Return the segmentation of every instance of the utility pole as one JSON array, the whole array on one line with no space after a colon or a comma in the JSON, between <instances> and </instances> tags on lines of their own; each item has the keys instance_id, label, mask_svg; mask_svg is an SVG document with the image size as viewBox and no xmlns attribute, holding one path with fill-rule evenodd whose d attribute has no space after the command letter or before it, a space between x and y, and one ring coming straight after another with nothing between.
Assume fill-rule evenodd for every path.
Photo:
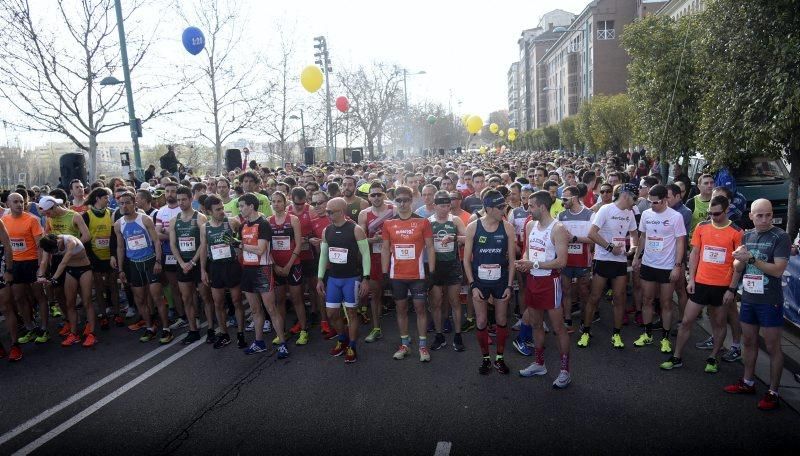
<instances>
[{"instance_id":1,"label":"utility pole","mask_svg":"<svg viewBox=\"0 0 800 456\"><path fill-rule=\"evenodd\" d=\"M115 0L115 7L119 36L123 75L127 101L131 136L134 155L134 169L137 179L143 180L143 172L140 153L140 148L138 138L141 137L141 122L135 115L131 81L128 59L121 4L121 0ZM93 175L90 179L96 179L96 163L92 164Z\"/></svg>"},{"instance_id":2,"label":"utility pole","mask_svg":"<svg viewBox=\"0 0 800 456\"><path fill-rule=\"evenodd\" d=\"M336 161L335 152L332 147L333 141L333 129L331 112L330 93L330 86L329 81L332 70L328 47L324 36L318 36L314 38L315 43L314 48L316 49L315 56L315 63L320 66L325 76L326 100L326 147L328 154L328 160L332 162Z\"/></svg>"}]
</instances>

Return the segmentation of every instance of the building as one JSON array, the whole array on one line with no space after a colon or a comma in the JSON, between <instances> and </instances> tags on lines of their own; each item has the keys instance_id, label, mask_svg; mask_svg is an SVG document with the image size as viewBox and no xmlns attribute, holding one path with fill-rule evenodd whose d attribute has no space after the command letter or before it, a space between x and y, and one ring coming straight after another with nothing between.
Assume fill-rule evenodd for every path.
<instances>
[{"instance_id":1,"label":"building","mask_svg":"<svg viewBox=\"0 0 800 456\"><path fill-rule=\"evenodd\" d=\"M657 14L671 17L676 20L684 16L697 13L703 10L704 6L704 0L668 0L657 12Z\"/></svg>"},{"instance_id":2,"label":"building","mask_svg":"<svg viewBox=\"0 0 800 456\"><path fill-rule=\"evenodd\" d=\"M639 0L637 8L637 18L643 18L652 14L658 14L659 10L669 1L666 0Z\"/></svg>"},{"instance_id":3,"label":"building","mask_svg":"<svg viewBox=\"0 0 800 456\"><path fill-rule=\"evenodd\" d=\"M513 62L510 67L507 74L508 80L508 97L509 127L514 128L519 128L518 118L518 114L517 110L519 106L519 62Z\"/></svg>"}]
</instances>

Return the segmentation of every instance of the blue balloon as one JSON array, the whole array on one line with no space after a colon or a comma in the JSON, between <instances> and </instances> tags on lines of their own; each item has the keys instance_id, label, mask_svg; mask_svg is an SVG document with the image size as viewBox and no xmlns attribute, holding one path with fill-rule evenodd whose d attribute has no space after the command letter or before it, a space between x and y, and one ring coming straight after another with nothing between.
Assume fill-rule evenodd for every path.
<instances>
[{"instance_id":1,"label":"blue balloon","mask_svg":"<svg viewBox=\"0 0 800 456\"><path fill-rule=\"evenodd\" d=\"M205 39L201 30L196 27L188 27L183 31L182 40L184 46L187 51L193 55L199 54L205 48Z\"/></svg>"}]
</instances>

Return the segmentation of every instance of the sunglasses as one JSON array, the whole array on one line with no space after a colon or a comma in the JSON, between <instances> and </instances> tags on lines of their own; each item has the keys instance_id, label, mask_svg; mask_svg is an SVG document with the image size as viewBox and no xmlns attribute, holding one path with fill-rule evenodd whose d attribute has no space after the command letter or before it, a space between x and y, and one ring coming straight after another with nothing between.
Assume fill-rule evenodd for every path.
<instances>
[{"instance_id":1,"label":"sunglasses","mask_svg":"<svg viewBox=\"0 0 800 456\"><path fill-rule=\"evenodd\" d=\"M372 193L368 196L374 198L380 197L385 195L384 194L384 193Z\"/></svg>"},{"instance_id":2,"label":"sunglasses","mask_svg":"<svg viewBox=\"0 0 800 456\"><path fill-rule=\"evenodd\" d=\"M648 200L652 205L658 205L664 202L664 200L660 200L656 201Z\"/></svg>"},{"instance_id":3,"label":"sunglasses","mask_svg":"<svg viewBox=\"0 0 800 456\"><path fill-rule=\"evenodd\" d=\"M409 198L396 198L395 201L398 204L403 204L408 203L412 200Z\"/></svg>"},{"instance_id":4,"label":"sunglasses","mask_svg":"<svg viewBox=\"0 0 800 456\"><path fill-rule=\"evenodd\" d=\"M569 204L570 200L571 202L571 197L561 198L562 204Z\"/></svg>"},{"instance_id":5,"label":"sunglasses","mask_svg":"<svg viewBox=\"0 0 800 456\"><path fill-rule=\"evenodd\" d=\"M317 207L321 205L325 204L325 202L312 202L308 204L313 207Z\"/></svg>"},{"instance_id":6,"label":"sunglasses","mask_svg":"<svg viewBox=\"0 0 800 456\"><path fill-rule=\"evenodd\" d=\"M600 194L607 194L612 193L612 190L600 190Z\"/></svg>"},{"instance_id":7,"label":"sunglasses","mask_svg":"<svg viewBox=\"0 0 800 456\"><path fill-rule=\"evenodd\" d=\"M724 212L709 212L709 216L710 215L714 217L718 217L724 214Z\"/></svg>"}]
</instances>

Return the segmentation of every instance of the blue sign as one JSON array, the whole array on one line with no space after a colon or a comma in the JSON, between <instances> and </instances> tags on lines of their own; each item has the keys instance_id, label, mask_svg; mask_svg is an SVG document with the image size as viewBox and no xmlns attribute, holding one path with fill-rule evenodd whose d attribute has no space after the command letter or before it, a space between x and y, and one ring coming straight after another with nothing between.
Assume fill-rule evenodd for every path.
<instances>
[{"instance_id":1,"label":"blue sign","mask_svg":"<svg viewBox=\"0 0 800 456\"><path fill-rule=\"evenodd\" d=\"M188 27L183 31L182 40L184 46L187 51L193 55L199 54L205 48L205 40L202 31L196 27Z\"/></svg>"},{"instance_id":2,"label":"blue sign","mask_svg":"<svg viewBox=\"0 0 800 456\"><path fill-rule=\"evenodd\" d=\"M784 305L784 315L787 320L800 327L800 256L794 255L790 257L789 263L783 277Z\"/></svg>"}]
</instances>

